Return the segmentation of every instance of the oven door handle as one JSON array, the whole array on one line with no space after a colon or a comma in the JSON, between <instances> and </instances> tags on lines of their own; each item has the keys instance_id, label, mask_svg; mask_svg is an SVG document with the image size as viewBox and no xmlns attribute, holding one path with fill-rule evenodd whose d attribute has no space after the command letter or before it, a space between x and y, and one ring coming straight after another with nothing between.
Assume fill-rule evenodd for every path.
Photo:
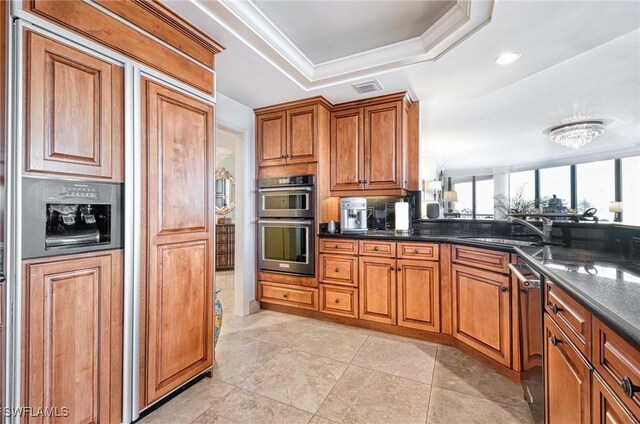
<instances>
[{"instance_id":1,"label":"oven door handle","mask_svg":"<svg viewBox=\"0 0 640 424\"><path fill-rule=\"evenodd\" d=\"M541 284L540 277L534 272L525 264L521 263L510 263L508 266L513 273L519 281L525 290L532 288L540 288ZM528 279L523 275L522 270L526 270L535 275L537 279Z\"/></svg>"},{"instance_id":2,"label":"oven door handle","mask_svg":"<svg viewBox=\"0 0 640 424\"><path fill-rule=\"evenodd\" d=\"M257 224L276 224L299 225L313 225L313 220L297 220L275 219L259 219Z\"/></svg>"},{"instance_id":3,"label":"oven door handle","mask_svg":"<svg viewBox=\"0 0 640 424\"><path fill-rule=\"evenodd\" d=\"M313 189L313 187L305 186L299 186L297 187L288 187L266 188L259 188L258 190L260 193L265 192L294 191L298 191L311 192Z\"/></svg>"}]
</instances>

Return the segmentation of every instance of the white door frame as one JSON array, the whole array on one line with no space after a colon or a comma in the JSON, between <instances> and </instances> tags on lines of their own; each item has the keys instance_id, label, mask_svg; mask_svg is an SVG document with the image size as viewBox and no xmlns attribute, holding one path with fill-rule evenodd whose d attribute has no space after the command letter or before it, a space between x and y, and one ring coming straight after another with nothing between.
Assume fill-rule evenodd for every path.
<instances>
[{"instance_id":1,"label":"white door frame","mask_svg":"<svg viewBox=\"0 0 640 424\"><path fill-rule=\"evenodd\" d=\"M227 121L220 117L220 111L216 109L216 129L228 130L241 136L242 143L235 146L234 154L235 168L235 195L236 199L235 218L235 247L234 286L234 315L245 316L251 313L252 303L255 299L255 242L251 242L255 239L254 199L253 174L252 158L250 154L252 141L250 128L242 128Z\"/></svg>"}]
</instances>

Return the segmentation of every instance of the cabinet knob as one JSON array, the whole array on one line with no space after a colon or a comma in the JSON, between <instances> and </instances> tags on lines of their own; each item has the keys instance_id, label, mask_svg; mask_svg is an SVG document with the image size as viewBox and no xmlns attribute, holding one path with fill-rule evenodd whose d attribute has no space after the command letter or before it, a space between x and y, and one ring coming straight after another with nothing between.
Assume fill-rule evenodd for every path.
<instances>
[{"instance_id":1,"label":"cabinet knob","mask_svg":"<svg viewBox=\"0 0 640 424\"><path fill-rule=\"evenodd\" d=\"M622 378L621 382L621 386L624 392L627 397L632 398L636 392L640 391L640 387L633 384L632 380L627 376L626 376Z\"/></svg>"},{"instance_id":2,"label":"cabinet knob","mask_svg":"<svg viewBox=\"0 0 640 424\"><path fill-rule=\"evenodd\" d=\"M363 179L363 184L367 184L368 182L369 181L365 179L364 181Z\"/></svg>"},{"instance_id":3,"label":"cabinet knob","mask_svg":"<svg viewBox=\"0 0 640 424\"><path fill-rule=\"evenodd\" d=\"M336 243L335 248L338 249L339 247L338 243L337 245Z\"/></svg>"},{"instance_id":4,"label":"cabinet knob","mask_svg":"<svg viewBox=\"0 0 640 424\"><path fill-rule=\"evenodd\" d=\"M557 315L558 312L563 310L563 309L559 307L558 307L555 303L551 305L551 309L553 313Z\"/></svg>"},{"instance_id":5,"label":"cabinet knob","mask_svg":"<svg viewBox=\"0 0 640 424\"><path fill-rule=\"evenodd\" d=\"M339 299L335 299L335 303L338 304L340 303L340 300Z\"/></svg>"},{"instance_id":6,"label":"cabinet knob","mask_svg":"<svg viewBox=\"0 0 640 424\"><path fill-rule=\"evenodd\" d=\"M395 266L391 266L390 269L391 271L395 271L396 270Z\"/></svg>"},{"instance_id":7,"label":"cabinet knob","mask_svg":"<svg viewBox=\"0 0 640 424\"><path fill-rule=\"evenodd\" d=\"M551 342L553 346L557 346L560 343L562 343L562 340L557 338L555 335L552 335L550 339Z\"/></svg>"},{"instance_id":8,"label":"cabinet knob","mask_svg":"<svg viewBox=\"0 0 640 424\"><path fill-rule=\"evenodd\" d=\"M401 271L402 269L399 265L397 268L397 271Z\"/></svg>"},{"instance_id":9,"label":"cabinet knob","mask_svg":"<svg viewBox=\"0 0 640 424\"><path fill-rule=\"evenodd\" d=\"M503 292L503 293L508 291L508 288L505 286L500 286L500 291Z\"/></svg>"},{"instance_id":10,"label":"cabinet knob","mask_svg":"<svg viewBox=\"0 0 640 424\"><path fill-rule=\"evenodd\" d=\"M284 299L287 299L288 297L288 293L284 293L283 296Z\"/></svg>"},{"instance_id":11,"label":"cabinet knob","mask_svg":"<svg viewBox=\"0 0 640 424\"><path fill-rule=\"evenodd\" d=\"M379 252L379 247L378 246L374 246L373 250L377 252L378 250Z\"/></svg>"},{"instance_id":12,"label":"cabinet knob","mask_svg":"<svg viewBox=\"0 0 640 424\"><path fill-rule=\"evenodd\" d=\"M418 249L414 249L413 253L416 254L420 253L419 252L419 250Z\"/></svg>"},{"instance_id":13,"label":"cabinet knob","mask_svg":"<svg viewBox=\"0 0 640 424\"><path fill-rule=\"evenodd\" d=\"M335 270L336 273L338 273L340 269L336 267Z\"/></svg>"}]
</instances>

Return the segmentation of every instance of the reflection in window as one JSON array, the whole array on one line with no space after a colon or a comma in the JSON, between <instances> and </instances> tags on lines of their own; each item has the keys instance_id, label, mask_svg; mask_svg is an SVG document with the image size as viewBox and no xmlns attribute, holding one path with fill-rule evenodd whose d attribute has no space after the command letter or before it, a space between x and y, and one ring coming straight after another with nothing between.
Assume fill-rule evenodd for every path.
<instances>
[{"instance_id":1,"label":"reflection in window","mask_svg":"<svg viewBox=\"0 0 640 424\"><path fill-rule=\"evenodd\" d=\"M635 225L640 225L640 156L622 159L622 194L623 210L622 219L624 223Z\"/></svg>"},{"instance_id":2,"label":"reflection in window","mask_svg":"<svg viewBox=\"0 0 640 424\"><path fill-rule=\"evenodd\" d=\"M455 211L461 213L461 218L471 218L472 216L473 201L472 188L472 182L464 182L462 183L457 183L453 185L454 189L457 193L458 200L455 204Z\"/></svg>"},{"instance_id":3,"label":"reflection in window","mask_svg":"<svg viewBox=\"0 0 640 424\"><path fill-rule=\"evenodd\" d=\"M479 180L476 181L476 214L477 218L492 218L494 213L494 182L492 177L491 179Z\"/></svg>"},{"instance_id":4,"label":"reflection in window","mask_svg":"<svg viewBox=\"0 0 640 424\"><path fill-rule=\"evenodd\" d=\"M603 161L580 164L576 166L577 180L577 211L582 212L593 207L597 209L597 215L599 219L613 221L614 214L609 212L609 203L615 199L615 183L614 160Z\"/></svg>"},{"instance_id":5,"label":"reflection in window","mask_svg":"<svg viewBox=\"0 0 640 424\"><path fill-rule=\"evenodd\" d=\"M541 204L546 206L548 199L552 198L554 194L563 201L564 206L568 208L570 207L571 197L571 187L570 166L559 167L540 169L540 200Z\"/></svg>"}]
</instances>

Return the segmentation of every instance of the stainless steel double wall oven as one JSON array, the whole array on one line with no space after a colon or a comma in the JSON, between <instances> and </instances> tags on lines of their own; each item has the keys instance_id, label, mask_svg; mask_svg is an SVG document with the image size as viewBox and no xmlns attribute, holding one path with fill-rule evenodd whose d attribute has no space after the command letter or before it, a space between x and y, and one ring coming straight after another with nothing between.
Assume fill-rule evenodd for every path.
<instances>
[{"instance_id":1,"label":"stainless steel double wall oven","mask_svg":"<svg viewBox=\"0 0 640 424\"><path fill-rule=\"evenodd\" d=\"M260 270L301 275L315 275L315 240L314 236L315 226L314 214L315 208L315 187L313 174L278 178L264 178L258 180L258 207L259 213L258 228L259 256L258 260Z\"/></svg>"}]
</instances>

